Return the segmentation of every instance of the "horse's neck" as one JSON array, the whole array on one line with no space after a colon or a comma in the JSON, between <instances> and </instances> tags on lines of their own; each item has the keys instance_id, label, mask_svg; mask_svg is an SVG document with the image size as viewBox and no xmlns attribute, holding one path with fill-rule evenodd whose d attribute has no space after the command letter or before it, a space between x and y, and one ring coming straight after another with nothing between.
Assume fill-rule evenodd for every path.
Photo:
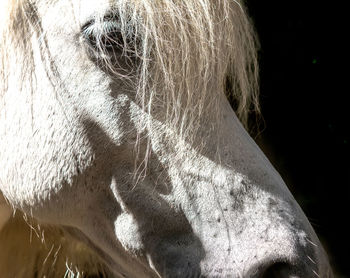
<instances>
[{"instance_id":1,"label":"horse's neck","mask_svg":"<svg viewBox=\"0 0 350 278\"><path fill-rule=\"evenodd\" d=\"M0 231L1 231L3 227L9 219L11 215L11 208L6 201L1 192L0 193Z\"/></svg>"}]
</instances>

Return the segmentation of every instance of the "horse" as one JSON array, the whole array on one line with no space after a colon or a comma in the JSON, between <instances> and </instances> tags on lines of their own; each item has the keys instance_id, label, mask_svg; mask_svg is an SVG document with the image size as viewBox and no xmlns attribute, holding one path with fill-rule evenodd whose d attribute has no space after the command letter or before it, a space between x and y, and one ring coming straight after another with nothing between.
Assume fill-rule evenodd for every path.
<instances>
[{"instance_id":1,"label":"horse","mask_svg":"<svg viewBox=\"0 0 350 278\"><path fill-rule=\"evenodd\" d=\"M280 176L245 129L248 117L254 111L259 114L257 50L259 46L252 23L242 0L190 0L186 1L164 0L2 0L0 6L0 91L0 277L293 277L333 277L327 256L312 227Z\"/></svg>"}]
</instances>

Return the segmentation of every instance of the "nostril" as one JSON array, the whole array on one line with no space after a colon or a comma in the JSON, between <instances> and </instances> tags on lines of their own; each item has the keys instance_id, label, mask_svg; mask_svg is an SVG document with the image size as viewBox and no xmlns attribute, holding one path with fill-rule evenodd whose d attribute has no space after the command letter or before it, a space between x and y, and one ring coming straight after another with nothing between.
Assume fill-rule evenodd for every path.
<instances>
[{"instance_id":1,"label":"nostril","mask_svg":"<svg viewBox=\"0 0 350 278\"><path fill-rule=\"evenodd\" d=\"M283 262L277 262L279 263L275 263L266 269L261 278L287 278L298 277L293 275L293 266L287 263Z\"/></svg>"}]
</instances>

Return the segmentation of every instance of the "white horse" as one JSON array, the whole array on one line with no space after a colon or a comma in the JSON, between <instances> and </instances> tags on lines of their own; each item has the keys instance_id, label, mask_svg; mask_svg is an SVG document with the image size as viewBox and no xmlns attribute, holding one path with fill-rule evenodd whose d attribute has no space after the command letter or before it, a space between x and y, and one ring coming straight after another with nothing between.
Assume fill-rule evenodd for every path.
<instances>
[{"instance_id":1,"label":"white horse","mask_svg":"<svg viewBox=\"0 0 350 278\"><path fill-rule=\"evenodd\" d=\"M0 277L260 277L332 277L327 258L311 226L279 175L242 126L250 109L257 109L256 40L241 0L21 0L1 0L0 9L0 166ZM226 97L229 90L236 107L234 113Z\"/></svg>"}]
</instances>

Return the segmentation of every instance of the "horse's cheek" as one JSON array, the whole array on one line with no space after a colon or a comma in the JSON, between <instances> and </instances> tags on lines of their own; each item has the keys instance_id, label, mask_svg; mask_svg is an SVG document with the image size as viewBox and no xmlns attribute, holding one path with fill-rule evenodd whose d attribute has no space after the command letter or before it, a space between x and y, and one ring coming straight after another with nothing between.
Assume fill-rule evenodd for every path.
<instances>
[{"instance_id":1,"label":"horse's cheek","mask_svg":"<svg viewBox=\"0 0 350 278\"><path fill-rule=\"evenodd\" d=\"M2 127L4 131L9 136L3 137L2 144L8 147L1 149L0 162L4 167L0 174L0 188L4 195L15 208L19 208L28 213L39 216L43 210L48 215L57 208L51 202L58 203L59 199L68 200L67 194L73 194L75 190L74 186L77 182L79 174L93 161L93 155L86 140L81 135L79 128L72 129L56 109L49 104L41 109L34 103L32 115L29 113L23 118L28 120L15 121L18 125ZM12 119L16 119L14 111L7 111L13 116ZM61 208L61 214L65 213Z\"/></svg>"}]
</instances>

